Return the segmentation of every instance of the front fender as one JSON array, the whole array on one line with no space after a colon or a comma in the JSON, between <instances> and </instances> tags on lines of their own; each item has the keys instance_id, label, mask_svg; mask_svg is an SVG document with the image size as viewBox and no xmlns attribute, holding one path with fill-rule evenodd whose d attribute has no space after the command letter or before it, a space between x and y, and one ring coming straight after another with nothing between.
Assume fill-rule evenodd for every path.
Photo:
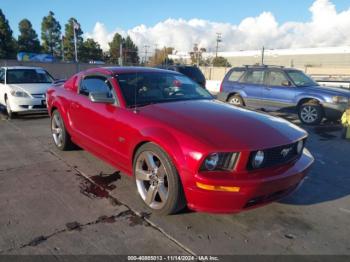
<instances>
[{"instance_id":1,"label":"front fender","mask_svg":"<svg viewBox=\"0 0 350 262\"><path fill-rule=\"evenodd\" d=\"M164 129L155 127L151 127L149 128L145 128L140 131L141 135L140 139L134 143L133 148L136 149L138 145L139 145L145 142L151 142L157 145L165 151L172 161L176 168L180 176L182 182L185 186L190 179L187 175L189 172L186 154L180 145L180 139L176 137L170 132Z\"/></svg>"},{"instance_id":2,"label":"front fender","mask_svg":"<svg viewBox=\"0 0 350 262\"><path fill-rule=\"evenodd\" d=\"M295 100L295 104L298 105L301 100L306 99L313 99L317 100L322 103L326 102L325 101L325 100L321 95L312 93L312 94L307 93L303 93L299 95L298 95Z\"/></svg>"}]
</instances>

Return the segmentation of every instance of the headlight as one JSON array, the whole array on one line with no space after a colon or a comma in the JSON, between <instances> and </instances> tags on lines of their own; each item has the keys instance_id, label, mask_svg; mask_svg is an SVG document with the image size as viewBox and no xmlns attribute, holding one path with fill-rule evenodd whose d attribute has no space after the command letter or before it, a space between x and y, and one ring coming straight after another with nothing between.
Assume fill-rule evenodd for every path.
<instances>
[{"instance_id":1,"label":"headlight","mask_svg":"<svg viewBox=\"0 0 350 262\"><path fill-rule=\"evenodd\" d=\"M219 159L219 155L218 153L214 153L210 155L205 159L205 160L204 164L206 169L210 171L216 170L215 169L217 166Z\"/></svg>"},{"instance_id":2,"label":"headlight","mask_svg":"<svg viewBox=\"0 0 350 262\"><path fill-rule=\"evenodd\" d=\"M347 103L349 102L349 98L340 96L334 96L333 98L332 96L332 101L335 103Z\"/></svg>"},{"instance_id":3,"label":"headlight","mask_svg":"<svg viewBox=\"0 0 350 262\"><path fill-rule=\"evenodd\" d=\"M301 154L303 150L304 146L304 142L305 141L301 140L297 143L297 154Z\"/></svg>"},{"instance_id":4,"label":"headlight","mask_svg":"<svg viewBox=\"0 0 350 262\"><path fill-rule=\"evenodd\" d=\"M26 92L15 90L11 90L10 92L12 96L19 97L29 97L29 96Z\"/></svg>"},{"instance_id":5,"label":"headlight","mask_svg":"<svg viewBox=\"0 0 350 262\"><path fill-rule=\"evenodd\" d=\"M225 170L233 170L234 167L237 159L238 153L212 153L205 159L201 167L201 170L204 171Z\"/></svg>"},{"instance_id":6,"label":"headlight","mask_svg":"<svg viewBox=\"0 0 350 262\"><path fill-rule=\"evenodd\" d=\"M252 160L252 167L255 168L259 168L263 163L265 159L265 155L263 151L257 151L253 157Z\"/></svg>"}]
</instances>

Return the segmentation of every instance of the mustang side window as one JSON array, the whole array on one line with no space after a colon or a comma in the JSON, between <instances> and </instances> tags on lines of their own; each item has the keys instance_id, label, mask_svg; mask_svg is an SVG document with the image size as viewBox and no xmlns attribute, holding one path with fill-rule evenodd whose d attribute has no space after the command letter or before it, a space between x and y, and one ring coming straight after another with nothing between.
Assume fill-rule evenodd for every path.
<instances>
[{"instance_id":1,"label":"mustang side window","mask_svg":"<svg viewBox=\"0 0 350 262\"><path fill-rule=\"evenodd\" d=\"M80 85L79 93L86 96L89 96L90 92L103 93L105 93L107 97L113 97L110 84L109 83L107 79L103 77L99 77L93 76L95 77L87 77L83 79Z\"/></svg>"}]
</instances>

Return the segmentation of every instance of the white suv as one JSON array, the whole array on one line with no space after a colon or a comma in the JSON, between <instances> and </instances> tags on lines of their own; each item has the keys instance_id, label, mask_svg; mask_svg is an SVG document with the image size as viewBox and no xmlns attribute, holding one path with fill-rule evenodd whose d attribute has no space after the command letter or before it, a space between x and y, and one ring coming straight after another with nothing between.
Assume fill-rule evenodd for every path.
<instances>
[{"instance_id":1,"label":"white suv","mask_svg":"<svg viewBox=\"0 0 350 262\"><path fill-rule=\"evenodd\" d=\"M12 67L0 67L0 103L6 107L9 118L13 118L17 113L24 112L43 112L47 111L46 104L46 92L48 88L53 82L53 78L47 71L42 68L36 67L31 67L16 66Z\"/></svg>"}]
</instances>

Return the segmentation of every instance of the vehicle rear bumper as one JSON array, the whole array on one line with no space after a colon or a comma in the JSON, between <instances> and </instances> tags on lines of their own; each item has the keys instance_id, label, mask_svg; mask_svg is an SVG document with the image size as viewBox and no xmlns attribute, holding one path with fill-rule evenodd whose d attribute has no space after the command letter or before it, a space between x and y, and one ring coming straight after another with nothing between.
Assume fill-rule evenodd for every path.
<instances>
[{"instance_id":1,"label":"vehicle rear bumper","mask_svg":"<svg viewBox=\"0 0 350 262\"><path fill-rule=\"evenodd\" d=\"M323 105L325 116L328 119L340 119L342 115L349 107L349 105L345 103L343 104L324 103L323 104Z\"/></svg>"},{"instance_id":2,"label":"vehicle rear bumper","mask_svg":"<svg viewBox=\"0 0 350 262\"><path fill-rule=\"evenodd\" d=\"M204 190L194 186L185 191L188 203L188 207L197 211L215 213L237 213L249 209L258 207L280 199L286 196L297 189L301 184L315 159L306 148L299 160L289 169L278 175L265 177L260 179L232 180L230 185L226 184L225 186L240 187L240 192L228 192ZM199 180L196 175L196 180L204 184L217 184L214 178L210 180Z\"/></svg>"},{"instance_id":3,"label":"vehicle rear bumper","mask_svg":"<svg viewBox=\"0 0 350 262\"><path fill-rule=\"evenodd\" d=\"M47 112L46 102L45 98L29 98L11 97L10 95L9 99L11 110L16 113L21 113L21 112L25 113L40 112Z\"/></svg>"}]
</instances>

